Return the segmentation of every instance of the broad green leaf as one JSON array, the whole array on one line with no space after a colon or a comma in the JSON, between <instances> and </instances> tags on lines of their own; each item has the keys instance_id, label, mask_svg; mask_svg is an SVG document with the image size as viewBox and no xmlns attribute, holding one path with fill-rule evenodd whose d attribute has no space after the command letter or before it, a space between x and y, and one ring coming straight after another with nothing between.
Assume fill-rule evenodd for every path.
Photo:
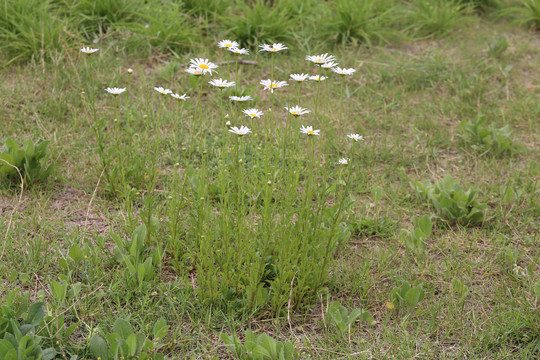
<instances>
[{"instance_id":1,"label":"broad green leaf","mask_svg":"<svg viewBox=\"0 0 540 360\"><path fill-rule=\"evenodd\" d=\"M109 348L107 342L102 338L99 336L96 335L92 336L89 342L88 348L95 358L100 358L103 360L109 360Z\"/></svg>"},{"instance_id":2,"label":"broad green leaf","mask_svg":"<svg viewBox=\"0 0 540 360\"><path fill-rule=\"evenodd\" d=\"M74 260L77 263L81 261L83 259L84 255L82 249L76 244L72 245L69 250L69 255L73 261Z\"/></svg>"},{"instance_id":3,"label":"broad green leaf","mask_svg":"<svg viewBox=\"0 0 540 360\"><path fill-rule=\"evenodd\" d=\"M118 334L123 340L127 339L130 335L134 333L132 328L130 324L125 320L120 318L115 321L115 322L112 329L114 333Z\"/></svg>"},{"instance_id":4,"label":"broad green leaf","mask_svg":"<svg viewBox=\"0 0 540 360\"><path fill-rule=\"evenodd\" d=\"M153 335L154 339L163 339L167 334L169 327L166 322L163 318L160 318L156 323L153 328Z\"/></svg>"},{"instance_id":5,"label":"broad green leaf","mask_svg":"<svg viewBox=\"0 0 540 360\"><path fill-rule=\"evenodd\" d=\"M68 284L65 282L60 282L52 281L51 284L51 290L55 299L60 302L64 301L66 297Z\"/></svg>"},{"instance_id":6,"label":"broad green leaf","mask_svg":"<svg viewBox=\"0 0 540 360\"><path fill-rule=\"evenodd\" d=\"M28 310L28 314L24 322L24 323L33 325L34 326L38 326L41 322L45 316L44 309L43 310L44 303L42 302L37 302L30 306Z\"/></svg>"},{"instance_id":7,"label":"broad green leaf","mask_svg":"<svg viewBox=\"0 0 540 360\"><path fill-rule=\"evenodd\" d=\"M128 348L129 355L133 356L136 355L138 349L137 344L137 338L136 334L132 333L131 336L130 334L126 340L126 341Z\"/></svg>"}]
</instances>

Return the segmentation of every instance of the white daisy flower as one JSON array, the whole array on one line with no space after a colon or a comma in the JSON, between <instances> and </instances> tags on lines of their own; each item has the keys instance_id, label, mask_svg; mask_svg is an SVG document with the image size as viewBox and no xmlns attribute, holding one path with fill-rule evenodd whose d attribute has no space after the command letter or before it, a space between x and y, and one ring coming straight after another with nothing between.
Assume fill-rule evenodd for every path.
<instances>
[{"instance_id":1,"label":"white daisy flower","mask_svg":"<svg viewBox=\"0 0 540 360\"><path fill-rule=\"evenodd\" d=\"M303 134L308 134L306 135L311 136L315 135L318 136L320 135L320 130L314 130L312 126L309 126L305 127L302 125L301 129L300 127L300 132Z\"/></svg>"},{"instance_id":2,"label":"white daisy flower","mask_svg":"<svg viewBox=\"0 0 540 360\"><path fill-rule=\"evenodd\" d=\"M225 124L226 127L230 128L231 126L231 122L229 121L228 120Z\"/></svg>"},{"instance_id":3,"label":"white daisy flower","mask_svg":"<svg viewBox=\"0 0 540 360\"><path fill-rule=\"evenodd\" d=\"M258 46L261 48L260 52L264 51L271 52L277 52L283 50L288 49L288 47L280 43L275 43L271 45L269 44L262 44Z\"/></svg>"},{"instance_id":4,"label":"white daisy flower","mask_svg":"<svg viewBox=\"0 0 540 360\"><path fill-rule=\"evenodd\" d=\"M235 82L230 82L226 80L224 80L220 78L221 79L213 79L208 83L216 87L223 89L229 87L235 86Z\"/></svg>"},{"instance_id":5,"label":"white daisy flower","mask_svg":"<svg viewBox=\"0 0 540 360\"><path fill-rule=\"evenodd\" d=\"M203 74L210 73L210 75L212 75L212 71L218 67L217 65L211 62L207 59L199 58L195 58L197 59L191 59L190 62L190 67L193 68L199 69L203 71Z\"/></svg>"},{"instance_id":6,"label":"white daisy flower","mask_svg":"<svg viewBox=\"0 0 540 360\"><path fill-rule=\"evenodd\" d=\"M302 82L308 79L309 78L309 74L291 74L290 77L293 80L297 82Z\"/></svg>"},{"instance_id":7,"label":"white daisy flower","mask_svg":"<svg viewBox=\"0 0 540 360\"><path fill-rule=\"evenodd\" d=\"M160 86L161 87L154 87L154 91L155 90L161 94L163 95L167 95L172 93L173 92L169 89L166 89Z\"/></svg>"},{"instance_id":8,"label":"white daisy flower","mask_svg":"<svg viewBox=\"0 0 540 360\"><path fill-rule=\"evenodd\" d=\"M239 43L235 41L227 40L223 40L217 43L219 44L217 46L220 48L231 48L235 47L237 48L239 47Z\"/></svg>"},{"instance_id":9,"label":"white daisy flower","mask_svg":"<svg viewBox=\"0 0 540 360\"><path fill-rule=\"evenodd\" d=\"M132 68L128 68L127 71L127 73L131 75L133 73L133 69Z\"/></svg>"},{"instance_id":10,"label":"white daisy flower","mask_svg":"<svg viewBox=\"0 0 540 360\"><path fill-rule=\"evenodd\" d=\"M235 127L231 127L228 131L237 135L240 136L247 135L245 134L251 133L251 130L248 128L244 126L239 127L241 128Z\"/></svg>"},{"instance_id":11,"label":"white daisy flower","mask_svg":"<svg viewBox=\"0 0 540 360\"><path fill-rule=\"evenodd\" d=\"M229 99L232 101L236 101L241 102L253 100L254 99L250 96L240 96L242 97L236 96L229 96Z\"/></svg>"},{"instance_id":12,"label":"white daisy flower","mask_svg":"<svg viewBox=\"0 0 540 360\"><path fill-rule=\"evenodd\" d=\"M363 137L358 134L349 134L346 136L352 139L356 142L360 140L364 140Z\"/></svg>"},{"instance_id":13,"label":"white daisy flower","mask_svg":"<svg viewBox=\"0 0 540 360\"><path fill-rule=\"evenodd\" d=\"M339 159L337 164L342 165L348 165L350 161L350 159L346 158L341 158Z\"/></svg>"},{"instance_id":14,"label":"white daisy flower","mask_svg":"<svg viewBox=\"0 0 540 360\"><path fill-rule=\"evenodd\" d=\"M331 69L337 74L344 76L347 75L351 75L357 70L352 68L347 69L345 68L335 67Z\"/></svg>"},{"instance_id":15,"label":"white daisy flower","mask_svg":"<svg viewBox=\"0 0 540 360\"><path fill-rule=\"evenodd\" d=\"M188 68L184 70L192 75L197 76L202 76L203 74L203 70L196 68Z\"/></svg>"},{"instance_id":16,"label":"white daisy flower","mask_svg":"<svg viewBox=\"0 0 540 360\"><path fill-rule=\"evenodd\" d=\"M249 53L248 49L235 47L230 47L226 49L236 55L249 55Z\"/></svg>"},{"instance_id":17,"label":"white daisy flower","mask_svg":"<svg viewBox=\"0 0 540 360\"><path fill-rule=\"evenodd\" d=\"M327 79L328 78L324 76L314 75L315 76L310 76L309 79L313 81L323 81Z\"/></svg>"},{"instance_id":18,"label":"white daisy flower","mask_svg":"<svg viewBox=\"0 0 540 360\"><path fill-rule=\"evenodd\" d=\"M275 89L280 88L288 85L286 81L273 81L269 79L266 80L261 80L260 84L263 85L265 90L270 90L272 94L274 90Z\"/></svg>"},{"instance_id":19,"label":"white daisy flower","mask_svg":"<svg viewBox=\"0 0 540 360\"><path fill-rule=\"evenodd\" d=\"M254 118L260 118L260 117L265 114L261 111L255 108L249 108L251 109L246 109L242 111L246 116L248 116L253 119Z\"/></svg>"},{"instance_id":20,"label":"white daisy flower","mask_svg":"<svg viewBox=\"0 0 540 360\"><path fill-rule=\"evenodd\" d=\"M181 95L180 95L176 93L172 93L171 91L170 95L174 98L178 100L182 100L185 101L191 97L187 96L187 94Z\"/></svg>"},{"instance_id":21,"label":"white daisy flower","mask_svg":"<svg viewBox=\"0 0 540 360\"><path fill-rule=\"evenodd\" d=\"M306 56L305 59L306 60L310 61L316 64L316 65L320 65L324 64L328 62L334 61L336 60L335 57L326 53L325 54L309 56Z\"/></svg>"},{"instance_id":22,"label":"white daisy flower","mask_svg":"<svg viewBox=\"0 0 540 360\"><path fill-rule=\"evenodd\" d=\"M83 53L89 55L94 53L100 50L98 49L100 48L92 48L88 47L84 47L79 50Z\"/></svg>"},{"instance_id":23,"label":"white daisy flower","mask_svg":"<svg viewBox=\"0 0 540 360\"><path fill-rule=\"evenodd\" d=\"M327 62L321 65L322 68L327 69L331 69L337 66L339 64L333 61L328 61L330 62Z\"/></svg>"},{"instance_id":24,"label":"white daisy flower","mask_svg":"<svg viewBox=\"0 0 540 360\"><path fill-rule=\"evenodd\" d=\"M106 88L105 91L106 91L114 96L116 96L126 91L126 88Z\"/></svg>"},{"instance_id":25,"label":"white daisy flower","mask_svg":"<svg viewBox=\"0 0 540 360\"><path fill-rule=\"evenodd\" d=\"M288 108L289 107L284 107L294 116L298 116L307 114L311 112L311 111L305 108L303 108L299 106L295 106Z\"/></svg>"}]
</instances>

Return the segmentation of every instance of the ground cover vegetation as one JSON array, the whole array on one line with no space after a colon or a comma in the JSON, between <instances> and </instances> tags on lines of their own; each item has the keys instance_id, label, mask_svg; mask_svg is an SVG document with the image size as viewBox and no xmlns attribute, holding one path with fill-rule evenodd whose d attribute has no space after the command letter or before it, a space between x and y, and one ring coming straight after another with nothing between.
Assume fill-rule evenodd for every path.
<instances>
[{"instance_id":1,"label":"ground cover vegetation","mask_svg":"<svg viewBox=\"0 0 540 360\"><path fill-rule=\"evenodd\" d=\"M540 2L536 0L296 1L19 0L0 3L0 115L0 235L0 359L364 359L403 358L449 359L536 358L540 356L540 276L538 160Z\"/></svg>"}]
</instances>

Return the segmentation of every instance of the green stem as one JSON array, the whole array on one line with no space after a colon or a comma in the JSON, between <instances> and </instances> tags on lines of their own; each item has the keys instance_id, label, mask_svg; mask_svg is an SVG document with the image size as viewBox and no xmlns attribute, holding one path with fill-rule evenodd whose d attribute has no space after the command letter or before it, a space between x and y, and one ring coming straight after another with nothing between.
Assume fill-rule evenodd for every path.
<instances>
[{"instance_id":1,"label":"green stem","mask_svg":"<svg viewBox=\"0 0 540 360\"><path fill-rule=\"evenodd\" d=\"M315 109L315 117L317 121L319 121L318 112L318 102L319 98L320 86L321 80L320 82L321 76L321 68L319 65L319 69L318 76L319 80L317 86L316 100ZM319 124L321 123L319 122L318 122Z\"/></svg>"},{"instance_id":2,"label":"green stem","mask_svg":"<svg viewBox=\"0 0 540 360\"><path fill-rule=\"evenodd\" d=\"M336 228L338 224L343 208L350 186L350 180L352 172L353 165L354 159L354 154L355 144L353 143L351 150L351 156L349 165L349 171L347 177L345 191L342 196L337 213L336 214L328 240L326 244L325 253L321 270L319 278L318 287L322 286L323 277L329 262L330 248L336 232ZM319 289L315 289L314 288L315 292Z\"/></svg>"},{"instance_id":3,"label":"green stem","mask_svg":"<svg viewBox=\"0 0 540 360\"><path fill-rule=\"evenodd\" d=\"M341 124L343 119L342 118L343 99L343 92L344 76L340 76L342 77L340 89L340 101L339 118L340 124Z\"/></svg>"},{"instance_id":4,"label":"green stem","mask_svg":"<svg viewBox=\"0 0 540 360\"><path fill-rule=\"evenodd\" d=\"M238 94L238 63L239 62L237 56L236 58L236 62L235 67L236 65L235 74L235 95L239 95Z\"/></svg>"}]
</instances>

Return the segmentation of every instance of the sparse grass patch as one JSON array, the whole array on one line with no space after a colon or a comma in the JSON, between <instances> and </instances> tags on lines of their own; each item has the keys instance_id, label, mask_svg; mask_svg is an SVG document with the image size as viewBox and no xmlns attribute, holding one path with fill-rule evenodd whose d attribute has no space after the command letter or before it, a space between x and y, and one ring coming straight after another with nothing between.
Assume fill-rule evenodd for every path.
<instances>
[{"instance_id":1,"label":"sparse grass patch","mask_svg":"<svg viewBox=\"0 0 540 360\"><path fill-rule=\"evenodd\" d=\"M312 2L260 2L266 10L281 6L290 10L290 19L307 22L284 30L292 35L289 53L243 55L229 65L226 50L215 47L215 31L228 30L205 16L170 7L170 15L158 9L167 2L147 1L156 8L125 23L116 22L99 38L98 51L87 56L73 45L60 60L11 64L0 75L0 119L6 139L50 139L49 155L58 165L54 181L26 189L19 204L17 191L0 189L0 329L27 321L31 304L43 303L43 317L25 344L55 351L58 358L113 358L119 353L141 359L258 359L263 354L271 359L470 358L505 358L528 359L539 357L538 304L540 293L538 230L538 93L533 75L540 71L535 37L524 29L489 22L448 32L443 39L384 44L373 39L372 46L309 41L319 36L312 22L318 11L332 5ZM491 156L475 149L488 143L507 125L520 151ZM304 56L329 52L342 67L357 69L351 77L320 69ZM260 79L287 80L291 73L320 73L328 78L264 90ZM208 57L219 66L211 76L186 73L190 57ZM192 41L172 47L176 15ZM312 111L293 114L283 108L297 105ZM508 47L499 46L492 34L505 34ZM193 62L201 70L214 65L201 59ZM414 184L428 197L418 196L410 180L426 181ZM157 18L151 32L142 26ZM250 96L242 101L231 101L230 96ZM400 34L398 21L388 30ZM485 113L486 122L472 120Z\"/></svg>"}]
</instances>

